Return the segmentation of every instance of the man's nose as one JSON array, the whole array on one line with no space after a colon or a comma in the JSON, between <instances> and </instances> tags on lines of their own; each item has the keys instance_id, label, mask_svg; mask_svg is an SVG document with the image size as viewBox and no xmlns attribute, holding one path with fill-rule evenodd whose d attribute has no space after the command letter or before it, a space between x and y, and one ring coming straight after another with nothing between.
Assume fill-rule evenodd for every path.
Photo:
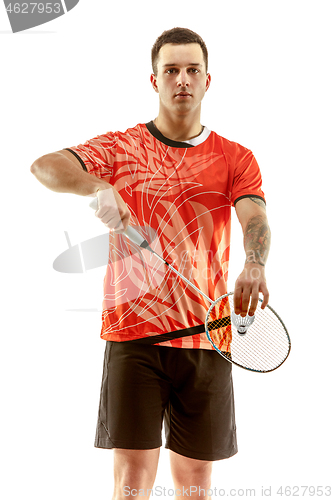
<instances>
[{"instance_id":1,"label":"man's nose","mask_svg":"<svg viewBox=\"0 0 333 500\"><path fill-rule=\"evenodd\" d=\"M181 70L178 76L178 77L177 85L180 87L186 87L189 85L188 76L186 70L186 69L182 70Z\"/></svg>"}]
</instances>

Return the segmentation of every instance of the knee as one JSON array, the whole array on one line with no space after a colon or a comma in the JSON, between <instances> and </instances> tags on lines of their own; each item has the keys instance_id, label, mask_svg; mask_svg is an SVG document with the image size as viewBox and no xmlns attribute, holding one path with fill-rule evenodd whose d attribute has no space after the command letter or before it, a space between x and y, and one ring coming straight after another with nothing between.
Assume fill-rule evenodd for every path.
<instances>
[{"instance_id":1,"label":"knee","mask_svg":"<svg viewBox=\"0 0 333 500\"><path fill-rule=\"evenodd\" d=\"M116 449L114 455L114 480L116 497L121 496L127 496L130 498L135 495L135 490L144 489L144 490L152 488L156 476L158 457L158 450L154 451L154 453L147 453L152 450L141 451L139 450L120 450ZM134 493L131 493L133 489Z\"/></svg>"},{"instance_id":2,"label":"knee","mask_svg":"<svg viewBox=\"0 0 333 500\"><path fill-rule=\"evenodd\" d=\"M203 490L209 490L211 485L212 463L210 462L197 461L200 463L192 463L189 467L189 463L186 469L178 468L174 468L172 472L174 482L177 487L185 487L189 488L192 487L194 491L200 487Z\"/></svg>"},{"instance_id":3,"label":"knee","mask_svg":"<svg viewBox=\"0 0 333 500\"><path fill-rule=\"evenodd\" d=\"M119 500L125 497L130 498L135 498L140 495L140 490L144 490L144 497L149 496L148 492L153 487L155 476L149 468L143 466L127 464L122 470L115 469L114 474L114 489L113 500Z\"/></svg>"},{"instance_id":4,"label":"knee","mask_svg":"<svg viewBox=\"0 0 333 500\"><path fill-rule=\"evenodd\" d=\"M154 483L155 475L150 468L143 465L127 463L120 471L117 467L114 472L115 486L119 489L124 490L124 492L128 492L128 490L149 488Z\"/></svg>"}]
</instances>

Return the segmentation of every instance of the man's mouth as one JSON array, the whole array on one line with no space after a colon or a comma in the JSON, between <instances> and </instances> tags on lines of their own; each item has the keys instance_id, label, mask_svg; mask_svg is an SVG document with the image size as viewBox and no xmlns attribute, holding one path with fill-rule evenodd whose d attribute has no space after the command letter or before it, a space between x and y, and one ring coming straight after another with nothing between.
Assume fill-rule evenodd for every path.
<instances>
[{"instance_id":1,"label":"man's mouth","mask_svg":"<svg viewBox=\"0 0 333 500\"><path fill-rule=\"evenodd\" d=\"M192 97L191 96L191 94L187 92L181 92L177 93L175 97L184 98Z\"/></svg>"}]
</instances>

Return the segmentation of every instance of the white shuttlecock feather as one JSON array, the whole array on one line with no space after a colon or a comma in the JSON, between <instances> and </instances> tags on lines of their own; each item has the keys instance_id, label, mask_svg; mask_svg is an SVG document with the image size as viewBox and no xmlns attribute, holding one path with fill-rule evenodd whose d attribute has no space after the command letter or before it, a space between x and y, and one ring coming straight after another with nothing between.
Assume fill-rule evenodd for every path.
<instances>
[{"instance_id":1,"label":"white shuttlecock feather","mask_svg":"<svg viewBox=\"0 0 333 500\"><path fill-rule=\"evenodd\" d=\"M254 322L255 316L251 316L247 315L244 318L240 315L236 315L234 311L232 311L231 317L233 325L237 328L237 332L241 335L245 335L248 329L252 324Z\"/></svg>"}]
</instances>

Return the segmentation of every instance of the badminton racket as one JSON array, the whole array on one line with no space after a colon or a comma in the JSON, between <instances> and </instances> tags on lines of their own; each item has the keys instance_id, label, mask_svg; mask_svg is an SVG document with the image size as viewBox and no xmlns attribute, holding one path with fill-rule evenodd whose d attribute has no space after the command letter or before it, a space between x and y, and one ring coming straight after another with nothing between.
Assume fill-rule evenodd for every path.
<instances>
[{"instance_id":1,"label":"badminton racket","mask_svg":"<svg viewBox=\"0 0 333 500\"><path fill-rule=\"evenodd\" d=\"M228 361L240 367L254 372L265 373L273 371L282 365L289 355L291 347L291 341L287 329L280 317L270 305L266 305L265 309L261 309L262 298L258 300L258 304L254 316L247 316L236 315L234 311L233 292L224 295L215 300L211 299L150 247L148 242L132 227L128 226L124 233L134 244L153 253L156 257L210 303L205 320L205 329L208 340L217 352ZM96 210L99 206L96 198L90 203L90 207Z\"/></svg>"}]
</instances>

